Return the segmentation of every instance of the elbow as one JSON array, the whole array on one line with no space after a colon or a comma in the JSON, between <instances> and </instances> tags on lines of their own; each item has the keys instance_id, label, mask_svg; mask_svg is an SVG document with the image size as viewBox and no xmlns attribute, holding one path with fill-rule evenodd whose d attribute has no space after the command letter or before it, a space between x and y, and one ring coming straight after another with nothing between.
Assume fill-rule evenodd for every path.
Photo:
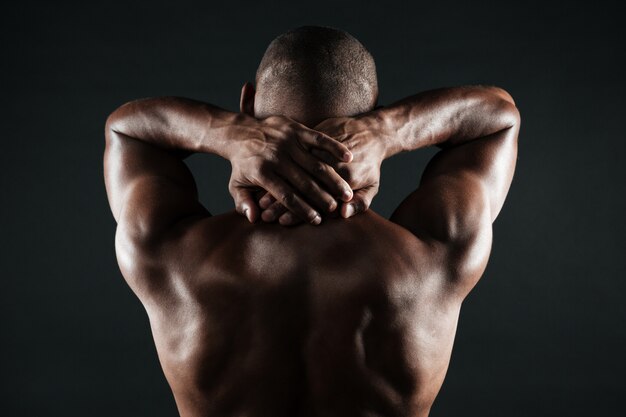
<instances>
[{"instance_id":1,"label":"elbow","mask_svg":"<svg viewBox=\"0 0 626 417\"><path fill-rule=\"evenodd\" d=\"M480 86L481 90L480 94L486 105L485 111L491 113L494 117L492 120L499 129L507 129L519 126L521 121L519 109L517 107L515 102L510 93L502 88L494 86Z\"/></svg>"},{"instance_id":2,"label":"elbow","mask_svg":"<svg viewBox=\"0 0 626 417\"><path fill-rule=\"evenodd\" d=\"M115 127L116 121L115 112L112 112L107 118L105 122L105 138L108 140L113 132L115 132Z\"/></svg>"},{"instance_id":3,"label":"elbow","mask_svg":"<svg viewBox=\"0 0 626 417\"><path fill-rule=\"evenodd\" d=\"M115 116L115 112L109 115L105 123L104 135L105 137L105 149L111 148L115 142L119 140L119 132L118 121Z\"/></svg>"},{"instance_id":4,"label":"elbow","mask_svg":"<svg viewBox=\"0 0 626 417\"><path fill-rule=\"evenodd\" d=\"M113 113L107 117L105 124L104 130L105 142L107 146L109 145L115 132L114 129L115 121L113 117Z\"/></svg>"},{"instance_id":5,"label":"elbow","mask_svg":"<svg viewBox=\"0 0 626 417\"><path fill-rule=\"evenodd\" d=\"M503 100L509 103L514 106L515 106L515 102L511 95L507 91L502 88L494 86L487 87L491 93L495 95L502 100Z\"/></svg>"},{"instance_id":6,"label":"elbow","mask_svg":"<svg viewBox=\"0 0 626 417\"><path fill-rule=\"evenodd\" d=\"M118 133L120 129L119 126L120 122L120 118L118 112L119 108L110 114L107 118L105 122L105 138L108 143L115 135L115 133Z\"/></svg>"},{"instance_id":7,"label":"elbow","mask_svg":"<svg viewBox=\"0 0 626 417\"><path fill-rule=\"evenodd\" d=\"M124 104L120 106L111 113L107 118L105 124L105 137L110 138L115 133L124 133L126 129L126 123L127 117L132 110L131 108L132 101Z\"/></svg>"},{"instance_id":8,"label":"elbow","mask_svg":"<svg viewBox=\"0 0 626 417\"><path fill-rule=\"evenodd\" d=\"M503 122L507 128L512 128L517 127L518 129L521 122L521 118L519 110L513 102L507 101L505 105L504 104L504 109L502 113Z\"/></svg>"},{"instance_id":9,"label":"elbow","mask_svg":"<svg viewBox=\"0 0 626 417\"><path fill-rule=\"evenodd\" d=\"M519 127L521 120L519 109L517 107L514 100L510 94L502 88L496 87L490 87L491 92L499 103L498 106L499 109L498 114L501 125L508 129L508 128Z\"/></svg>"}]
</instances>

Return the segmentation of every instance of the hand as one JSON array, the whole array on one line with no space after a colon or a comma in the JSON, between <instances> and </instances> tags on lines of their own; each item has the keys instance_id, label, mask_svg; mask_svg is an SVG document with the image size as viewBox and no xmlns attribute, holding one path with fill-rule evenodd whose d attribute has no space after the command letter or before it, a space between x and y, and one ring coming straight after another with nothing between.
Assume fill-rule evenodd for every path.
<instances>
[{"instance_id":1,"label":"hand","mask_svg":"<svg viewBox=\"0 0 626 417\"><path fill-rule=\"evenodd\" d=\"M331 168L328 162L324 162L313 156L312 151L324 152L325 161L349 163L353 155L346 146L326 135L311 129L291 119L281 116L272 116L262 120L247 117L235 127L233 145L228 157L232 166L232 172L229 184L229 190L235 201L237 211L247 217L253 224L261 213L255 198L255 190L264 189L285 207L301 219L314 224L321 223L321 214L308 203L311 202L316 208L331 212L339 206L335 198L348 202L352 196L352 191L348 183Z\"/></svg>"},{"instance_id":2,"label":"hand","mask_svg":"<svg viewBox=\"0 0 626 417\"><path fill-rule=\"evenodd\" d=\"M340 162L325 150L312 150L312 154L316 156L333 168L343 177L354 191L354 197L350 200L344 200L341 207L341 216L347 218L367 210L378 191L380 178L380 167L385 156L387 135L383 128L382 124L373 113L366 113L358 116L327 119L317 125L314 129L328 135L347 146L353 154L353 159L350 163ZM277 218L282 225L294 225L303 221L296 213L289 211L284 205L272 198L271 193L267 193L259 201L259 205L263 210L262 219L266 221L272 221Z\"/></svg>"}]
</instances>

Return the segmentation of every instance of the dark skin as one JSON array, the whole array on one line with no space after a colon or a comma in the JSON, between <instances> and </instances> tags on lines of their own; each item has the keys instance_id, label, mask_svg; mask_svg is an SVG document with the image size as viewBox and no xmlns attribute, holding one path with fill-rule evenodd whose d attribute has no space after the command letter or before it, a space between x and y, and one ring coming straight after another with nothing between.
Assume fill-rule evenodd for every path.
<instances>
[{"instance_id":1,"label":"dark skin","mask_svg":"<svg viewBox=\"0 0 626 417\"><path fill-rule=\"evenodd\" d=\"M204 103L174 98L141 100L121 107L108 118L106 129L105 178L110 203L117 224L116 251L122 273L148 313L160 360L182 417L231 416L427 416L447 371L461 303L485 270L491 246L492 224L501 208L514 174L520 118L511 96L499 88L478 86L437 90L418 94L362 115L329 119L307 126L284 116L256 121L244 86L242 113L234 114ZM441 147L426 168L417 189L404 200L388 220L366 208L377 190L382 159L429 146ZM214 153L229 159L234 169L229 186L237 209L214 217L198 201L195 182L183 159L192 152ZM255 199L268 192L259 204L281 222L258 221L262 215ZM352 195L339 198L347 186L354 190ZM348 204L356 204L356 212L349 213ZM319 226L314 213L325 219Z\"/></svg>"}]
</instances>

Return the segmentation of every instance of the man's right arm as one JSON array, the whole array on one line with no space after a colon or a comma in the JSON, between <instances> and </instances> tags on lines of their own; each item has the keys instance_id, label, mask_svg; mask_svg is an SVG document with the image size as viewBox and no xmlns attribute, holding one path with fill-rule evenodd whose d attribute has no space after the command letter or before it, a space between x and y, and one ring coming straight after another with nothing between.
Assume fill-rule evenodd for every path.
<instances>
[{"instance_id":1,"label":"man's right arm","mask_svg":"<svg viewBox=\"0 0 626 417\"><path fill-rule=\"evenodd\" d=\"M387 133L385 157L434 145L442 148L427 165L418 188L405 199L391 216L392 221L406 228L422 239L446 249L455 256L458 275L464 277L463 281L473 284L482 274L486 265L491 243L491 225L501 209L512 180L517 154L517 140L520 123L519 113L510 95L500 88L476 86L437 90L409 97L377 112Z\"/></svg>"}]
</instances>

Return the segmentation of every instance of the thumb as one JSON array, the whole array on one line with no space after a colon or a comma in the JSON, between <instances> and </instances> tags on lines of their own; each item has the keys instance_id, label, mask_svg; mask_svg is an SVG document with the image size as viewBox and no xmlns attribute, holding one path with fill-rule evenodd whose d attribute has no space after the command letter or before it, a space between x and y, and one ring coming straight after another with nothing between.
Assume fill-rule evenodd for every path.
<instances>
[{"instance_id":1,"label":"thumb","mask_svg":"<svg viewBox=\"0 0 626 417\"><path fill-rule=\"evenodd\" d=\"M234 187L231 192L233 198L235 203L236 211L240 214L244 215L250 223L255 223L258 218L260 209L259 209L254 198L254 194L252 190L244 188L240 188Z\"/></svg>"},{"instance_id":2,"label":"thumb","mask_svg":"<svg viewBox=\"0 0 626 417\"><path fill-rule=\"evenodd\" d=\"M378 188L377 186L370 186L372 187L365 188L355 191L352 199L348 203L343 203L341 209L341 213L342 217L347 218L351 217L359 213L365 212L369 209L371 202L375 195L377 194Z\"/></svg>"}]
</instances>

